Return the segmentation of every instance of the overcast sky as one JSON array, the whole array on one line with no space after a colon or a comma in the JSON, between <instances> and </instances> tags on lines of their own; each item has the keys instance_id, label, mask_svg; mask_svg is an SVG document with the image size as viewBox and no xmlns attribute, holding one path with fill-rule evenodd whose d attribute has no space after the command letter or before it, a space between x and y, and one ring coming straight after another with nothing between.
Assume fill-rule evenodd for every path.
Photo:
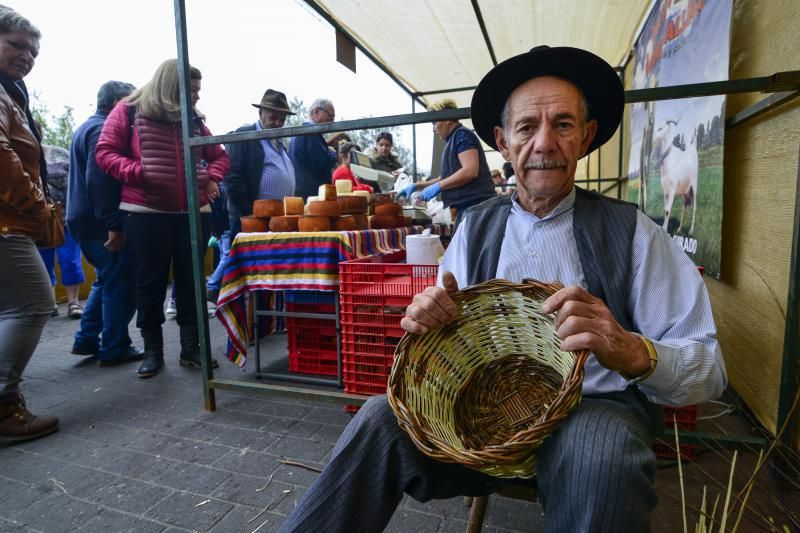
<instances>
[{"instance_id":1,"label":"overcast sky","mask_svg":"<svg viewBox=\"0 0 800 533\"><path fill-rule=\"evenodd\" d=\"M187 0L189 61L203 72L203 87L197 107L207 115L207 123L213 133L220 134L257 120L257 111L249 104L258 102L266 88L284 91L288 98L299 97L307 105L320 96L334 101L338 120L409 113L412 109L410 97L358 51L356 75L335 61L335 30L300 0ZM35 67L25 80L55 116L61 114L65 105L73 107L77 125L93 113L98 87L110 79L132 82L137 87L147 82L163 60L177 55L173 2L169 0L27 0L23 2L6 0L7 4L20 12L41 30L40 54ZM429 169L432 137L430 124L417 125L419 169ZM405 127L400 142L411 148L411 127Z\"/></svg>"}]
</instances>

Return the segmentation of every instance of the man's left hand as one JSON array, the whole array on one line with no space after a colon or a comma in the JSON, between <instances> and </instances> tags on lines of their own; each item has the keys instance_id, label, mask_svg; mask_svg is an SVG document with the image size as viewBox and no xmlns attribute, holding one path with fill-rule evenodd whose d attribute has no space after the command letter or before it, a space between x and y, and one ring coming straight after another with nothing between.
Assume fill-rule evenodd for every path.
<instances>
[{"instance_id":1,"label":"man's left hand","mask_svg":"<svg viewBox=\"0 0 800 533\"><path fill-rule=\"evenodd\" d=\"M557 312L555 319L556 332L562 340L561 349L567 351L586 349L594 353L601 365L611 370L619 371L631 376L638 376L647 371L650 366L650 362L646 347L638 336L626 330L619 324L603 301L595 297L579 286L569 286L561 289L544 301L542 311L546 313Z\"/></svg>"},{"instance_id":2,"label":"man's left hand","mask_svg":"<svg viewBox=\"0 0 800 533\"><path fill-rule=\"evenodd\" d=\"M425 201L429 201L439 194L441 191L441 186L439 182L429 186L422 190L421 196Z\"/></svg>"},{"instance_id":3,"label":"man's left hand","mask_svg":"<svg viewBox=\"0 0 800 533\"><path fill-rule=\"evenodd\" d=\"M215 201L220 195L220 191L219 187L217 183L213 181L209 181L208 185L206 187L206 193L210 202Z\"/></svg>"}]
</instances>

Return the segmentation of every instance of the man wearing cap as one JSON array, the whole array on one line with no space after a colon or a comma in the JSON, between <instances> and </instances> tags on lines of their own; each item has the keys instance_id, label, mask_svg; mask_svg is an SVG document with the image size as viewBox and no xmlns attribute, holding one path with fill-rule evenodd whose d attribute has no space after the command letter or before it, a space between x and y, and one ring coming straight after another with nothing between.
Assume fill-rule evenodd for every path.
<instances>
[{"instance_id":1,"label":"man wearing cap","mask_svg":"<svg viewBox=\"0 0 800 533\"><path fill-rule=\"evenodd\" d=\"M215 271L209 278L206 285L207 297L210 301L216 302L225 268L228 262L227 254L233 239L241 229L240 217L252 215L253 201L261 199L281 199L295 194L295 172L292 162L284 145L279 139L272 138L233 143L227 146L231 167L224 179L224 183L228 199L228 206L230 230L223 234L221 241L221 259ZM259 120L252 124L241 126L236 132L258 131L283 127L287 115L295 115L290 109L285 94L268 88L259 103L251 105L259 110Z\"/></svg>"},{"instance_id":2,"label":"man wearing cap","mask_svg":"<svg viewBox=\"0 0 800 533\"><path fill-rule=\"evenodd\" d=\"M695 266L662 229L631 205L574 187L574 174L578 160L610 139L618 126L623 108L624 89L612 67L595 55L573 47L539 47L497 65L483 78L472 97L472 121L479 136L512 163L517 177L517 193L499 196L468 209L440 265L439 287L430 287L415 296L401 324L408 331L419 335L453 321L457 309L446 292L496 277L518 282L526 278L561 282L565 287L545 301L543 311L556 314L555 325L564 350L590 349L583 385L583 402L537 449L537 483L547 531L649 531L651 512L657 501L654 485L656 462L651 446L661 413L655 404L685 405L705 401L721 394L727 381L707 293ZM486 495L506 481L454 464L440 463L422 454L398 425L385 397L371 397L344 431L328 465L291 514L281 531L311 531L324 523L326 531L381 531L405 492L420 501L464 495Z\"/></svg>"}]
</instances>

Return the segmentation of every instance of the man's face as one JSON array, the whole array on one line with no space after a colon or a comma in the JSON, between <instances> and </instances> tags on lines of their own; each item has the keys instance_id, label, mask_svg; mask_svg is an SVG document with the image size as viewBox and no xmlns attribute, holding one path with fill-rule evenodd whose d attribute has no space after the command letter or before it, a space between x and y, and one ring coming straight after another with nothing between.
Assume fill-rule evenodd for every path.
<instances>
[{"instance_id":1,"label":"man's face","mask_svg":"<svg viewBox=\"0 0 800 533\"><path fill-rule=\"evenodd\" d=\"M559 201L572 190L577 162L585 153L597 130L597 124L594 119L584 124L580 92L575 86L565 80L553 77L539 77L528 81L516 88L509 97L509 114L507 128L495 127L495 139L503 157L511 163L516 173L520 199L523 205L534 202Z\"/></svg>"},{"instance_id":2,"label":"man's face","mask_svg":"<svg viewBox=\"0 0 800 533\"><path fill-rule=\"evenodd\" d=\"M192 106L196 105L200 98L199 93L201 89L202 83L200 79L191 79L190 82L191 94Z\"/></svg>"},{"instance_id":3,"label":"man's face","mask_svg":"<svg viewBox=\"0 0 800 533\"><path fill-rule=\"evenodd\" d=\"M279 128L284 126L286 117L286 113L267 109L260 109L259 113L261 128L268 129Z\"/></svg>"},{"instance_id":4,"label":"man's face","mask_svg":"<svg viewBox=\"0 0 800 533\"><path fill-rule=\"evenodd\" d=\"M382 138L376 143L377 153L381 156L386 156L390 155L392 147L392 143L386 139Z\"/></svg>"},{"instance_id":5,"label":"man's face","mask_svg":"<svg viewBox=\"0 0 800 533\"><path fill-rule=\"evenodd\" d=\"M313 119L315 123L327 123L335 121L335 110L332 105L326 107L318 108L314 111L315 117L314 115Z\"/></svg>"},{"instance_id":6,"label":"man's face","mask_svg":"<svg viewBox=\"0 0 800 533\"><path fill-rule=\"evenodd\" d=\"M447 141L446 140L449 135L455 127L456 123L455 121L446 120L442 121L436 121L432 123L433 127L433 132L443 140Z\"/></svg>"},{"instance_id":7,"label":"man's face","mask_svg":"<svg viewBox=\"0 0 800 533\"><path fill-rule=\"evenodd\" d=\"M18 31L14 32L0 34L0 71L15 80L22 80L30 71L33 67L37 56L39 52L39 41L33 36L25 32Z\"/></svg>"}]
</instances>

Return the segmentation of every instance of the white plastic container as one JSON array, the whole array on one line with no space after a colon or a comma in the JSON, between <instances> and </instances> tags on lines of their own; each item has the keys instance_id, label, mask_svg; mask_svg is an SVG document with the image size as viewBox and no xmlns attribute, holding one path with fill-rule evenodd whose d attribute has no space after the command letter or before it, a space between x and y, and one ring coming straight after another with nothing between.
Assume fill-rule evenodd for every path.
<instances>
[{"instance_id":1,"label":"white plastic container","mask_svg":"<svg viewBox=\"0 0 800 533\"><path fill-rule=\"evenodd\" d=\"M438 264L444 252L439 236L430 233L430 229L426 229L422 234L410 234L406 236L406 264Z\"/></svg>"}]
</instances>

